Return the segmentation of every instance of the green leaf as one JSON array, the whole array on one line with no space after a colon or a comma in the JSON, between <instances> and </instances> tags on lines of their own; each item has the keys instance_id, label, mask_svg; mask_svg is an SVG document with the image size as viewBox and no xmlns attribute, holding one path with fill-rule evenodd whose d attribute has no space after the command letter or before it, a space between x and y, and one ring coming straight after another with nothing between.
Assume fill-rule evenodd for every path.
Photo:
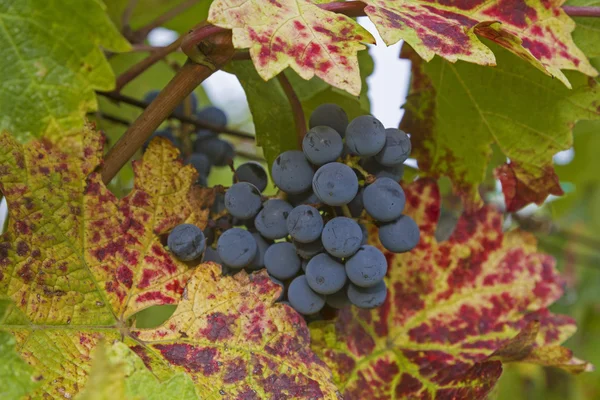
<instances>
[{"instance_id":1,"label":"green leaf","mask_svg":"<svg viewBox=\"0 0 600 400\"><path fill-rule=\"evenodd\" d=\"M35 379L34 374L34 369L24 362L19 356L15 350L15 340L13 336L6 332L0 331L0 383L0 398L4 400L20 399L25 395L35 389L38 384ZM2 306L0 303L0 317L2 313Z\"/></svg>"},{"instance_id":2,"label":"green leaf","mask_svg":"<svg viewBox=\"0 0 600 400\"><path fill-rule=\"evenodd\" d=\"M481 203L477 189L483 180L492 153L491 146L494 142L510 161L496 171L502 182L508 210L513 211L531 202L542 203L548 194L562 194L552 163L552 155L571 146L571 129L576 121L586 119L600 119L600 111L597 103L600 99L600 87L595 80L574 72L568 74L574 90L569 90L556 81L550 81L532 67L500 47L489 43L498 58L498 67L491 68L460 62L453 64L437 58L426 64L406 47L403 51L413 62L413 83L405 107L406 111L401 127L412 135L414 157L418 159L420 168L426 175L450 177L456 192L461 195L468 209L477 208Z\"/></svg>"},{"instance_id":3,"label":"green leaf","mask_svg":"<svg viewBox=\"0 0 600 400\"><path fill-rule=\"evenodd\" d=\"M600 18L584 17L574 17L576 24L576 28L572 35L575 42L580 49L590 58L599 57L600 55L600 46L598 45L600 42ZM591 6L600 7L600 0L568 0L565 5L574 6Z\"/></svg>"},{"instance_id":4,"label":"green leaf","mask_svg":"<svg viewBox=\"0 0 600 400\"><path fill-rule=\"evenodd\" d=\"M110 346L100 345L96 348L92 365L86 385L76 398L78 400L114 400L127 399L154 400L183 399L190 400L199 398L189 375L178 373L174 374L164 382L160 382L148 369L137 355L122 342L115 342Z\"/></svg>"},{"instance_id":5,"label":"green leaf","mask_svg":"<svg viewBox=\"0 0 600 400\"><path fill-rule=\"evenodd\" d=\"M277 79L265 82L258 74L251 61L237 61L229 64L228 71L236 75L245 91L255 127L257 145L262 147L266 159L270 165L281 152L289 150L297 149L297 144L293 113L288 100Z\"/></svg>"},{"instance_id":6,"label":"green leaf","mask_svg":"<svg viewBox=\"0 0 600 400\"><path fill-rule=\"evenodd\" d=\"M12 131L20 142L25 142L34 137L44 136L54 138L75 133L75 128L82 126L86 112L97 109L95 90L111 90L114 86L115 77L100 47L108 50L120 52L128 51L130 46L117 30L106 14L102 3L98 0L21 0L0 2L0 41L4 43L0 51L0 67L3 83L0 92L0 129Z\"/></svg>"}]
</instances>

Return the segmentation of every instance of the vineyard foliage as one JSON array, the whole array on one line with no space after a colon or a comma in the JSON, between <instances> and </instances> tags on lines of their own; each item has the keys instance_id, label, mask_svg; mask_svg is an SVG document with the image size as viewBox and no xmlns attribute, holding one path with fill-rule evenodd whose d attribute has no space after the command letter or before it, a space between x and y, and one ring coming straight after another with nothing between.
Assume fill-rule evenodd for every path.
<instances>
[{"instance_id":1,"label":"vineyard foliage","mask_svg":"<svg viewBox=\"0 0 600 400\"><path fill-rule=\"evenodd\" d=\"M0 197L8 209L0 239L0 398L153 399L179 398L284 399L488 398L509 364L523 362L533 369L553 366L573 374L591 371L600 354L576 330L577 324L600 333L596 308L600 276L584 266L597 265L597 251L581 255L581 246L600 234L599 196L598 163L600 120L600 18L570 17L564 6L600 6L596 0L486 0L468 1L422 0L343 2L300 0L215 0L211 2L98 0L0 0L2 89L0 93ZM145 41L149 24L179 6L179 12L159 23L184 36L212 25L214 31L230 30L237 56L223 68L237 77L247 98L256 145L235 139L236 148L263 157L268 165L283 151L297 149L296 125L322 103L337 103L353 118L370 112L367 79L377 67L366 49L376 40L354 17L362 15L370 19L387 46L404 40L400 56L411 62L411 82L400 127L409 133L417 169L405 169L406 213L414 218L422 231L418 248L402 255L386 252L388 296L383 306L368 311L349 306L312 322L278 300L283 289L271 281L266 271L224 275L219 264L179 261L165 248L167 234L178 224L189 223L204 228L220 217L211 210L219 189L196 186L197 173L167 139L155 139L106 186L101 175L106 153L140 114L140 108L107 98L121 76L154 52ZM120 90L119 95L141 100L150 89L161 90L188 59L183 52L170 53ZM533 203L543 206L541 213L561 235L558 242L524 231L532 225L513 228L524 217L502 213L518 211ZM461 215L448 240L435 239L447 210ZM174 312L150 327L144 319L161 305ZM597 375L589 374L588 382L577 391L600 397ZM576 147L572 164L555 166L554 154ZM502 184L502 200L487 205L497 179ZM216 184L231 185L231 173L223 166ZM369 243L381 249L375 225L369 225ZM194 91L202 105L212 102L201 86ZM508 379L519 383L521 370L509 368ZM548 195L563 196L547 206ZM198 48L210 47L210 36ZM178 127L172 119L162 126Z\"/></svg>"}]
</instances>

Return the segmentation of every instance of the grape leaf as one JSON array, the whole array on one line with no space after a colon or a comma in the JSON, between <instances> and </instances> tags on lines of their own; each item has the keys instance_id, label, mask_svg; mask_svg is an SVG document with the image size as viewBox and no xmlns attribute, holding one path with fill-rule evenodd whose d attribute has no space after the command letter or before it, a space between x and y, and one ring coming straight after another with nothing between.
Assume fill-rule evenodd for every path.
<instances>
[{"instance_id":1,"label":"grape leaf","mask_svg":"<svg viewBox=\"0 0 600 400\"><path fill-rule=\"evenodd\" d=\"M324 10L307 0L276 0L267 2L256 0L215 0L209 11L209 22L220 27L232 29L234 48L249 48L251 57L259 75L265 80L272 78L289 66L304 79L309 79L316 75L331 85L347 91L354 95L359 95L361 87L357 52L366 48L362 43L376 43L371 34L349 17Z\"/></svg>"},{"instance_id":2,"label":"grape leaf","mask_svg":"<svg viewBox=\"0 0 600 400\"><path fill-rule=\"evenodd\" d=\"M9 333L0 331L0 382L3 382L0 386L0 398L8 400L21 398L33 390L37 385L36 378L33 373L33 369L21 359L15 350L15 339Z\"/></svg>"},{"instance_id":3,"label":"grape leaf","mask_svg":"<svg viewBox=\"0 0 600 400\"><path fill-rule=\"evenodd\" d=\"M550 313L546 308L562 295L561 281L550 256L536 252L536 244L533 235L517 231L502 233L502 215L490 207L484 207L474 214L462 216L449 240L439 243L433 238L440 211L440 195L435 182L421 179L406 187L407 213L413 217L421 229L421 240L416 249L409 253L395 255L388 253L389 267L387 279L388 295L384 304L375 310L362 310L352 307L341 310L336 320L311 323L312 349L333 369L335 381L346 399L431 398L449 399L462 398L485 398L502 372L502 362L521 361L557 366L578 373L591 368L589 364L572 357L571 351L558 346L575 331L575 325L569 317ZM373 226L370 241L379 246L376 236L377 230Z\"/></svg>"},{"instance_id":4,"label":"grape leaf","mask_svg":"<svg viewBox=\"0 0 600 400\"><path fill-rule=\"evenodd\" d=\"M13 131L20 142L43 136L54 139L77 133L84 122L85 113L97 109L95 90L110 90L114 88L115 78L100 46L108 50L119 52L129 51L130 46L117 30L108 17L101 2L97 0L17 0L0 2L0 40L5 44L0 51L0 68L3 72L3 80L0 98L0 131L5 130Z\"/></svg>"},{"instance_id":5,"label":"grape leaf","mask_svg":"<svg viewBox=\"0 0 600 400\"><path fill-rule=\"evenodd\" d=\"M366 0L367 6L365 10L378 29L386 44L390 45L402 39L409 43L421 57L428 61L436 54L451 62L462 60L483 65L495 65L494 52L479 40L478 36L489 39L527 61L540 70L558 79L570 88L569 79L563 74L562 69L577 70L588 75L594 76L598 74L581 51L572 40L571 33L576 25L565 13L561 7L563 0L545 2L521 0L486 0L450 2L437 0L433 1L415 0L394 1L390 0Z\"/></svg>"},{"instance_id":6,"label":"grape leaf","mask_svg":"<svg viewBox=\"0 0 600 400\"><path fill-rule=\"evenodd\" d=\"M589 17L574 17L576 24L576 28L572 35L575 42L587 56L591 59L596 57L600 57L600 46L597 45L600 41L600 19ZM600 7L600 0L568 0L564 5L584 7Z\"/></svg>"},{"instance_id":7,"label":"grape leaf","mask_svg":"<svg viewBox=\"0 0 600 400\"><path fill-rule=\"evenodd\" d=\"M542 203L548 194L561 195L562 191L552 165L552 156L559 151L568 149L572 143L571 130L577 120L600 119L600 87L595 80L574 72L569 75L575 89L569 90L557 82L548 81L530 66L521 62L506 51L490 43L499 61L498 67L492 69L472 64L460 62L453 64L437 58L426 64L406 45L402 54L412 61L412 85L405 108L406 112L400 127L412 134L413 152L423 173L435 176L445 175L451 178L455 191L463 198L468 210L474 210L482 204L476 187L484 180L487 165L492 153L491 144L495 143L511 161L497 171L502 182L508 211L514 211L531 202Z\"/></svg>"},{"instance_id":8,"label":"grape leaf","mask_svg":"<svg viewBox=\"0 0 600 400\"><path fill-rule=\"evenodd\" d=\"M103 185L97 168L101 161L103 137L88 127L83 134L84 153L81 157L66 153L48 141L33 141L24 147L7 133L0 135L0 188L7 200L10 214L8 230L0 239L0 298L13 301L0 322L0 330L12 333L17 341L17 351L40 375L40 386L31 397L74 397L83 387L91 367L91 356L98 344L120 341L129 346L160 381L165 382L182 371L190 376L200 397L235 398L239 396L276 396L336 398L330 372L309 349L308 330L302 318L288 306L273 303L282 290L263 272L250 275L241 272L234 277L222 277L220 266L210 263L193 268L171 256L162 243L165 234L183 221L205 227L212 190L192 186L197 174L191 165L183 167L177 150L164 138L153 139L142 160L134 161L135 185L130 194L118 201ZM142 309L160 304L178 304L175 312L160 328L140 329L130 325L130 317Z\"/></svg>"}]
</instances>

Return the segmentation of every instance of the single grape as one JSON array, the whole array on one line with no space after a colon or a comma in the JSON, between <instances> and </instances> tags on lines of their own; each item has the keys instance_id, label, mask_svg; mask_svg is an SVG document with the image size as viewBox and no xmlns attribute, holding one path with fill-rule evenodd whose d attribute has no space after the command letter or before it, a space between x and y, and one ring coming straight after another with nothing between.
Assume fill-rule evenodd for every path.
<instances>
[{"instance_id":1,"label":"single grape","mask_svg":"<svg viewBox=\"0 0 600 400\"><path fill-rule=\"evenodd\" d=\"M231 228L222 233L217 242L217 250L220 257L226 265L232 268L240 269L248 265L255 257L257 250L257 244L250 232L247 231L240 228Z\"/></svg>"},{"instance_id":2,"label":"single grape","mask_svg":"<svg viewBox=\"0 0 600 400\"><path fill-rule=\"evenodd\" d=\"M386 136L386 140L385 145L381 151L375 155L375 159L382 165L387 166L392 166L404 163L405 160L409 157L411 150L411 143L409 138L406 133L398 129L392 128L388 128L385 130Z\"/></svg>"},{"instance_id":3,"label":"single grape","mask_svg":"<svg viewBox=\"0 0 600 400\"><path fill-rule=\"evenodd\" d=\"M242 219L246 219L255 217L262 207L261 193L255 186L247 182L239 182L234 184L226 191L225 198L225 207L232 216Z\"/></svg>"},{"instance_id":4,"label":"single grape","mask_svg":"<svg viewBox=\"0 0 600 400\"><path fill-rule=\"evenodd\" d=\"M420 233L419 228L415 222L410 216L403 215L396 220L390 223L384 224L379 227L379 238L382 245L389 251L396 253L403 253L411 250L418 245L420 238Z\"/></svg>"},{"instance_id":5,"label":"single grape","mask_svg":"<svg viewBox=\"0 0 600 400\"><path fill-rule=\"evenodd\" d=\"M346 272L344 266L327 254L323 253L315 256L310 260L306 269L306 278L309 285L315 292L326 295L334 293L343 288L346 282Z\"/></svg>"},{"instance_id":6,"label":"single grape","mask_svg":"<svg viewBox=\"0 0 600 400\"><path fill-rule=\"evenodd\" d=\"M315 240L315 241L308 243L292 242L296 248L297 253L302 259L309 260L316 255L323 252L324 250L323 244L321 240Z\"/></svg>"},{"instance_id":7,"label":"single grape","mask_svg":"<svg viewBox=\"0 0 600 400\"><path fill-rule=\"evenodd\" d=\"M212 139L217 137L218 135L212 131L205 129L199 129L196 133L195 135L194 146L202 146L198 143L200 142L207 139Z\"/></svg>"},{"instance_id":8,"label":"single grape","mask_svg":"<svg viewBox=\"0 0 600 400\"><path fill-rule=\"evenodd\" d=\"M151 141L156 137L162 137L168 140L177 148L181 151L181 144L178 138L174 135L172 131L168 129L161 129L163 130L158 130L153 133L143 145L141 149L145 152Z\"/></svg>"},{"instance_id":9,"label":"single grape","mask_svg":"<svg viewBox=\"0 0 600 400\"><path fill-rule=\"evenodd\" d=\"M248 182L252 184L257 187L260 192L263 192L267 186L268 182L268 178L267 173L263 167L257 162L250 161L242 164L238 166L235 172L235 176L238 182Z\"/></svg>"},{"instance_id":10,"label":"single grape","mask_svg":"<svg viewBox=\"0 0 600 400\"><path fill-rule=\"evenodd\" d=\"M168 236L167 244L171 252L179 259L183 261L190 261L199 257L203 252L205 248L205 238L201 229L192 224L180 224L173 229Z\"/></svg>"},{"instance_id":11,"label":"single grape","mask_svg":"<svg viewBox=\"0 0 600 400\"><path fill-rule=\"evenodd\" d=\"M308 284L305 276L302 275L295 278L290 284L288 288L288 300L291 306L298 312L305 315L308 315L316 313L322 309L325 303L325 296L314 292Z\"/></svg>"},{"instance_id":12,"label":"single grape","mask_svg":"<svg viewBox=\"0 0 600 400\"><path fill-rule=\"evenodd\" d=\"M311 188L310 190L299 194L288 194L287 201L295 207L299 205L305 204L307 205L316 204L320 203L320 199L319 199Z\"/></svg>"},{"instance_id":13,"label":"single grape","mask_svg":"<svg viewBox=\"0 0 600 400\"><path fill-rule=\"evenodd\" d=\"M334 206L339 206L347 204L355 197L358 192L359 185L357 176L351 168L344 164L336 162L332 162L321 167L316 172L312 181L313 191L323 203Z\"/></svg>"},{"instance_id":14,"label":"single grape","mask_svg":"<svg viewBox=\"0 0 600 400\"><path fill-rule=\"evenodd\" d=\"M225 127L227 124L227 116L224 111L217 107L213 106L209 106L204 108L203 108L196 113L196 117L201 121L216 126L221 127Z\"/></svg>"},{"instance_id":15,"label":"single grape","mask_svg":"<svg viewBox=\"0 0 600 400\"><path fill-rule=\"evenodd\" d=\"M384 146L386 141L386 136L385 129L379 120L372 116L368 115L364 115L356 118L349 123L346 132L346 145L352 154L356 154L365 157L372 156L380 152Z\"/></svg>"},{"instance_id":16,"label":"single grape","mask_svg":"<svg viewBox=\"0 0 600 400\"><path fill-rule=\"evenodd\" d=\"M307 191L311 186L314 172L311 166L301 151L291 150L280 154L272 165L271 176L276 186L284 192L292 194L298 194Z\"/></svg>"},{"instance_id":17,"label":"single grape","mask_svg":"<svg viewBox=\"0 0 600 400\"><path fill-rule=\"evenodd\" d=\"M387 261L385 256L380 250L373 246L367 245L362 245L359 249L351 258L346 261L345 268L346 273L351 282L356 285L362 287L368 287L373 286L383 279L387 271Z\"/></svg>"},{"instance_id":18,"label":"single grape","mask_svg":"<svg viewBox=\"0 0 600 400\"><path fill-rule=\"evenodd\" d=\"M351 215L356 218L360 216L364 208L363 201L363 195L364 189L362 188L361 187L356 195L347 205Z\"/></svg>"},{"instance_id":19,"label":"single grape","mask_svg":"<svg viewBox=\"0 0 600 400\"><path fill-rule=\"evenodd\" d=\"M345 217L337 217L330 220L325 226L321 237L323 245L328 253L335 257L342 258L352 256L359 248L363 240L363 234L361 229L357 222L352 219Z\"/></svg>"},{"instance_id":20,"label":"single grape","mask_svg":"<svg viewBox=\"0 0 600 400\"><path fill-rule=\"evenodd\" d=\"M194 147L195 152L206 154L213 165L220 166L227 166L233 159L235 155L235 149L230 143L217 137L196 141Z\"/></svg>"},{"instance_id":21,"label":"single grape","mask_svg":"<svg viewBox=\"0 0 600 400\"><path fill-rule=\"evenodd\" d=\"M255 256L252 261L248 266L247 269L252 270L257 270L262 269L265 265L264 259L267 249L272 245L272 241L267 240L261 236L258 232L253 232L251 236L255 239L257 246L257 251Z\"/></svg>"},{"instance_id":22,"label":"single grape","mask_svg":"<svg viewBox=\"0 0 600 400\"><path fill-rule=\"evenodd\" d=\"M186 164L192 165L197 171L200 176L206 177L209 175L212 165L209 159L205 154L199 153L192 153L186 160Z\"/></svg>"},{"instance_id":23,"label":"single grape","mask_svg":"<svg viewBox=\"0 0 600 400\"><path fill-rule=\"evenodd\" d=\"M288 233L286 222L289 214L293 208L289 203L279 199L270 199L265 202L262 210L258 214L255 219L255 227L265 238L274 240L286 237Z\"/></svg>"},{"instance_id":24,"label":"single grape","mask_svg":"<svg viewBox=\"0 0 600 400\"><path fill-rule=\"evenodd\" d=\"M276 278L272 276L269 276L272 282L280 286L282 290L281 291L280 295L276 300L276 302L283 300L285 293L285 286L283 282Z\"/></svg>"},{"instance_id":25,"label":"single grape","mask_svg":"<svg viewBox=\"0 0 600 400\"><path fill-rule=\"evenodd\" d=\"M322 217L317 209L311 206L305 205L301 205L291 210L287 219L287 229L290 236L297 242L308 243L318 239L321 235L323 228L323 221Z\"/></svg>"},{"instance_id":26,"label":"single grape","mask_svg":"<svg viewBox=\"0 0 600 400\"><path fill-rule=\"evenodd\" d=\"M294 245L288 242L280 242L272 245L268 248L265 254L264 259L265 266L270 275L283 280L291 278L297 274L301 267L301 261L296 252Z\"/></svg>"},{"instance_id":27,"label":"single grape","mask_svg":"<svg viewBox=\"0 0 600 400\"><path fill-rule=\"evenodd\" d=\"M225 196L223 193L217 192L215 196L215 199L212 206L211 207L211 213L215 214L219 214L223 212L225 209Z\"/></svg>"},{"instance_id":28,"label":"single grape","mask_svg":"<svg viewBox=\"0 0 600 400\"><path fill-rule=\"evenodd\" d=\"M397 182L401 180L404 174L404 165L400 164L393 166L387 167L380 164L373 158L369 158L362 162L361 163L362 167L369 173L373 175L377 178L381 178L386 177L391 179Z\"/></svg>"},{"instance_id":29,"label":"single grape","mask_svg":"<svg viewBox=\"0 0 600 400\"><path fill-rule=\"evenodd\" d=\"M344 137L348 123L348 117L343 108L335 104L326 103L317 107L311 114L309 120L309 129L318 126L327 126L332 128L338 132L340 136Z\"/></svg>"},{"instance_id":30,"label":"single grape","mask_svg":"<svg viewBox=\"0 0 600 400\"><path fill-rule=\"evenodd\" d=\"M387 295L387 288L385 283L383 280L373 286L366 288L361 287L351 284L348 286L347 293L349 301L354 305L360 308L366 309L370 309L378 307L384 303Z\"/></svg>"},{"instance_id":31,"label":"single grape","mask_svg":"<svg viewBox=\"0 0 600 400\"><path fill-rule=\"evenodd\" d=\"M302 259L301 267L302 267L303 272L306 272L306 269L309 261L304 259Z\"/></svg>"},{"instance_id":32,"label":"single grape","mask_svg":"<svg viewBox=\"0 0 600 400\"><path fill-rule=\"evenodd\" d=\"M345 287L340 290L330 295L327 295L326 300L327 305L336 309L341 309L347 306L351 305L351 304L348 298L347 291L347 287Z\"/></svg>"},{"instance_id":33,"label":"single grape","mask_svg":"<svg viewBox=\"0 0 600 400\"><path fill-rule=\"evenodd\" d=\"M315 126L308 131L304 137L303 140L302 146L304 154L309 161L315 165L320 166L327 163L335 161L342 154L343 144L342 138L336 130L327 126Z\"/></svg>"},{"instance_id":34,"label":"single grape","mask_svg":"<svg viewBox=\"0 0 600 400\"><path fill-rule=\"evenodd\" d=\"M368 243L369 235L368 229L367 228L364 224L360 223L359 223L363 236L363 241L362 239L361 245L364 245Z\"/></svg>"},{"instance_id":35,"label":"single grape","mask_svg":"<svg viewBox=\"0 0 600 400\"><path fill-rule=\"evenodd\" d=\"M406 200L404 192L401 186L395 181L389 178L378 178L375 182L368 186L364 189L363 198L364 207L369 215L376 220L382 222L389 222L401 217L404 208Z\"/></svg>"}]
</instances>

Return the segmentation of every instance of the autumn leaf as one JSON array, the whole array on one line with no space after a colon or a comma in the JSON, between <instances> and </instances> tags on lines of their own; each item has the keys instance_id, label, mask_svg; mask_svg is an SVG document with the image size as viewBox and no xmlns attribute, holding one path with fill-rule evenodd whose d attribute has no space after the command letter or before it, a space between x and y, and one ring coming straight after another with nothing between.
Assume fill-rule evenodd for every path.
<instances>
[{"instance_id":1,"label":"autumn leaf","mask_svg":"<svg viewBox=\"0 0 600 400\"><path fill-rule=\"evenodd\" d=\"M482 205L477 188L484 179L494 144L511 161L497 171L502 182L508 211L514 211L532 202L541 204L549 194L561 195L562 191L553 168L552 156L559 151L568 149L572 143L571 131L576 121L600 119L600 87L596 81L577 73L569 75L574 88L569 90L559 83L548 80L531 67L497 46L490 44L498 58L499 67L489 68L461 62L453 64L438 58L426 64L407 45L403 49L403 56L411 60L413 73L411 89L405 106L406 113L400 126L412 135L413 153L423 174L437 177L443 175L450 177L455 190L463 199L468 210L474 210Z\"/></svg>"},{"instance_id":2,"label":"autumn leaf","mask_svg":"<svg viewBox=\"0 0 600 400\"><path fill-rule=\"evenodd\" d=\"M0 96L0 131L7 130L14 132L16 138L23 143L33 138L46 137L55 140L77 134L84 121L86 112L97 110L95 90L113 90L115 83L115 76L101 48L115 52L122 52L130 50L130 45L121 35L106 14L102 2L95 0L20 0L0 2L0 41L4 44L0 49L0 68L3 72Z\"/></svg>"},{"instance_id":3,"label":"autumn leaf","mask_svg":"<svg viewBox=\"0 0 600 400\"><path fill-rule=\"evenodd\" d=\"M502 362L521 361L553 365L576 373L591 368L589 364L573 358L569 350L558 346L576 331L574 323L569 317L550 313L546 308L562 295L561 282L551 257L537 252L533 235L517 231L502 233L502 215L490 207L484 207L474 214L462 216L450 240L439 243L433 237L440 211L440 195L435 182L421 179L406 187L407 211L417 222L421 230L421 242L413 252L398 255L388 254L389 266L387 279L388 295L384 304L375 310L361 310L353 307L342 310L334 321L311 323L312 349L333 369L335 381L346 399L432 398L445 399L485 399L502 372ZM371 241L378 244L373 227Z\"/></svg>"},{"instance_id":4,"label":"autumn leaf","mask_svg":"<svg viewBox=\"0 0 600 400\"><path fill-rule=\"evenodd\" d=\"M210 8L208 21L222 28L232 29L234 48L250 48L250 55L259 75L265 80L272 78L289 66L304 79L309 79L316 75L331 85L347 91L354 95L359 95L361 88L357 52L366 48L362 43L375 43L374 39L370 33L348 17L325 10L307 0L276 0L267 2L258 0L215 0Z\"/></svg>"},{"instance_id":5,"label":"autumn leaf","mask_svg":"<svg viewBox=\"0 0 600 400\"><path fill-rule=\"evenodd\" d=\"M200 397L235 398L243 394L250 398L263 395L336 399L330 373L309 349L308 331L302 318L287 306L274 303L281 290L264 272L251 275L240 273L234 277L222 277L220 266L211 263L198 266L194 269L173 257L160 241L172 228L183 222L192 222L203 228L209 211L210 190L192 186L197 174L191 166L182 166L178 152L166 139L158 138L152 142L141 160L134 162L135 186L127 196L118 201L103 185L97 168L101 162L103 138L89 127L83 131L84 154L78 157L46 141L33 141L25 147L5 132L0 137L0 188L9 203L9 224L7 232L0 237L0 300L10 300L10 307L2 307L0 329L15 336L18 354L36 371L40 386L30 397L73 397L85 386L93 355L99 343L123 342L131 348L160 382L166 382L181 373L189 374ZM178 304L173 316L157 329L139 329L131 325L131 317L140 310L162 304Z\"/></svg>"},{"instance_id":6,"label":"autumn leaf","mask_svg":"<svg viewBox=\"0 0 600 400\"><path fill-rule=\"evenodd\" d=\"M477 37L486 38L507 49L549 75L557 78L567 86L571 87L568 78L563 74L562 69L577 70L592 77L598 74L581 50L576 46L571 37L571 33L575 28L575 24L561 8L563 0L541 2L522 0L485 0L452 2L444 1L404 0L400 1L384 0L366 0L367 6L364 10L377 27L386 44L390 45L404 39L423 59L430 61L436 54L451 62L461 60L483 65L495 65L494 52Z\"/></svg>"}]
</instances>

